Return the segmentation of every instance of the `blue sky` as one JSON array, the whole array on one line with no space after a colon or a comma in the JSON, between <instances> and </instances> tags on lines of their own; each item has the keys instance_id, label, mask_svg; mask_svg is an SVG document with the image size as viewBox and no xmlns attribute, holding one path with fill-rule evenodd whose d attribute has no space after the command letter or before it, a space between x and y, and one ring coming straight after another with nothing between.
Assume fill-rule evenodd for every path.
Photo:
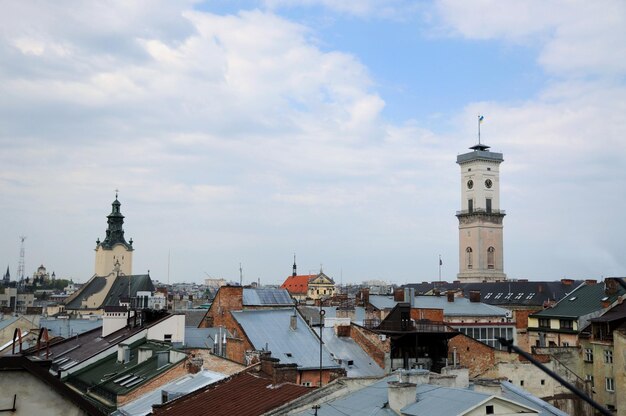
<instances>
[{"instance_id":1,"label":"blue sky","mask_svg":"<svg viewBox=\"0 0 626 416\"><path fill-rule=\"evenodd\" d=\"M119 189L128 237L135 239L134 270L166 281L169 252L171 281L199 281L208 276L238 280L239 263L243 264L245 281L280 283L290 272L294 251L302 272L317 271L322 263L326 273L346 283L378 278L401 283L436 279L439 254L444 260L443 277L451 282L458 271L458 224L454 214L460 205L460 174L454 158L476 142L476 115L485 114L482 139L505 157L501 170L501 208L506 209L504 262L508 277L533 279L598 278L625 274L622 209L626 204L626 120L626 44L626 7L621 1L585 2L556 1L401 1L266 0L193 2L145 1L80 4L64 1L44 5L27 1L8 1L0 21L0 187L1 201L0 262L16 273L20 235L26 235L26 272L31 275L41 263L60 276L85 281L93 274L95 239L103 237L115 189Z\"/></svg>"}]
</instances>

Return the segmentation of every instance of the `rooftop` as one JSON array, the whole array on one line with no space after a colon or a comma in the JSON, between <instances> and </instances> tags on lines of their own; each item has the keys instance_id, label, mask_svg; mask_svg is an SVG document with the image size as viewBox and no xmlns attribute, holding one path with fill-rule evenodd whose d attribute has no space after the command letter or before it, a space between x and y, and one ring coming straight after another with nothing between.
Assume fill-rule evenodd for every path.
<instances>
[{"instance_id":1,"label":"rooftop","mask_svg":"<svg viewBox=\"0 0 626 416\"><path fill-rule=\"evenodd\" d=\"M311 391L311 388L289 383L285 383L274 385L270 376L263 373L252 370L239 373L167 403L153 408L153 415L182 416L200 415L209 413L217 415L232 415L245 416L260 415L299 397Z\"/></svg>"},{"instance_id":2,"label":"rooftop","mask_svg":"<svg viewBox=\"0 0 626 416\"><path fill-rule=\"evenodd\" d=\"M306 369L319 368L320 342L319 338L307 324L299 313L295 312L297 323L295 330L290 327L291 318L294 314L295 308L278 308L267 310L255 310L235 311L231 312L236 321L240 324L248 338L255 348L259 350L271 351L273 357L279 359L281 364L290 363L296 363L299 369ZM324 368L338 368L328 350L323 347L323 358L322 362Z\"/></svg>"},{"instance_id":3,"label":"rooftop","mask_svg":"<svg viewBox=\"0 0 626 416\"><path fill-rule=\"evenodd\" d=\"M292 294L299 294L306 295L308 290L308 284L309 280L315 278L317 275L298 275L294 276L289 276L284 282L281 286L282 289L286 289Z\"/></svg>"},{"instance_id":4,"label":"rooftop","mask_svg":"<svg viewBox=\"0 0 626 416\"><path fill-rule=\"evenodd\" d=\"M385 373L383 369L350 337L338 337L333 327L323 327L323 342L326 347L345 370L346 368L347 377L382 377Z\"/></svg>"},{"instance_id":5,"label":"rooftop","mask_svg":"<svg viewBox=\"0 0 626 416\"><path fill-rule=\"evenodd\" d=\"M471 302L468 298L460 297L455 297L453 302L449 302L446 296L415 296L412 306L413 308L436 309L443 309L445 316L487 316L506 317L510 313L506 309L480 302ZM393 300L393 296L370 295L369 302L377 308L382 310L395 307L398 302Z\"/></svg>"},{"instance_id":6,"label":"rooftop","mask_svg":"<svg viewBox=\"0 0 626 416\"><path fill-rule=\"evenodd\" d=\"M243 306L292 306L294 303L288 291L284 289L264 288L255 289L251 288L243 288Z\"/></svg>"}]
</instances>

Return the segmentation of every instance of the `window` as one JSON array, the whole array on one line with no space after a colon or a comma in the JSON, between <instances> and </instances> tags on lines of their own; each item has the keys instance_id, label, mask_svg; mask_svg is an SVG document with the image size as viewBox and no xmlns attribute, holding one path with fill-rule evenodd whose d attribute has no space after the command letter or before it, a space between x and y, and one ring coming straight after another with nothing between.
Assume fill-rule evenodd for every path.
<instances>
[{"instance_id":1,"label":"window","mask_svg":"<svg viewBox=\"0 0 626 416\"><path fill-rule=\"evenodd\" d=\"M524 294L522 293L518 293L515 298L517 300L521 299L522 298Z\"/></svg>"},{"instance_id":2,"label":"window","mask_svg":"<svg viewBox=\"0 0 626 416\"><path fill-rule=\"evenodd\" d=\"M615 389L614 380L613 378L605 378L605 386L606 390L610 392L614 392Z\"/></svg>"},{"instance_id":3,"label":"window","mask_svg":"<svg viewBox=\"0 0 626 416\"><path fill-rule=\"evenodd\" d=\"M495 259L495 248L493 247L489 247L487 251L487 265L488 269L494 269Z\"/></svg>"},{"instance_id":4,"label":"window","mask_svg":"<svg viewBox=\"0 0 626 416\"><path fill-rule=\"evenodd\" d=\"M585 376L585 380L590 382L592 387L594 386L594 380L593 375L588 374Z\"/></svg>"},{"instance_id":5,"label":"window","mask_svg":"<svg viewBox=\"0 0 626 416\"><path fill-rule=\"evenodd\" d=\"M541 379L540 383L541 385L545 385L545 379Z\"/></svg>"},{"instance_id":6,"label":"window","mask_svg":"<svg viewBox=\"0 0 626 416\"><path fill-rule=\"evenodd\" d=\"M311 386L311 382L302 382L301 385L306 387L310 387Z\"/></svg>"},{"instance_id":7,"label":"window","mask_svg":"<svg viewBox=\"0 0 626 416\"><path fill-rule=\"evenodd\" d=\"M488 299L492 296L492 292L489 292L484 298L484 299Z\"/></svg>"},{"instance_id":8,"label":"window","mask_svg":"<svg viewBox=\"0 0 626 416\"><path fill-rule=\"evenodd\" d=\"M564 347L568 347L570 346L569 343L570 342L562 342L562 346Z\"/></svg>"},{"instance_id":9,"label":"window","mask_svg":"<svg viewBox=\"0 0 626 416\"><path fill-rule=\"evenodd\" d=\"M520 380L520 386L524 386L524 380Z\"/></svg>"},{"instance_id":10,"label":"window","mask_svg":"<svg viewBox=\"0 0 626 416\"><path fill-rule=\"evenodd\" d=\"M586 348L584 351L584 361L587 362L593 362L593 350L590 348Z\"/></svg>"},{"instance_id":11,"label":"window","mask_svg":"<svg viewBox=\"0 0 626 416\"><path fill-rule=\"evenodd\" d=\"M494 414L494 406L492 405L487 405L485 409L486 414Z\"/></svg>"},{"instance_id":12,"label":"window","mask_svg":"<svg viewBox=\"0 0 626 416\"><path fill-rule=\"evenodd\" d=\"M573 330L573 320L565 319L561 319L560 322L560 329L567 330Z\"/></svg>"},{"instance_id":13,"label":"window","mask_svg":"<svg viewBox=\"0 0 626 416\"><path fill-rule=\"evenodd\" d=\"M604 350L604 362L607 363L613 363L613 354L611 350Z\"/></svg>"},{"instance_id":14,"label":"window","mask_svg":"<svg viewBox=\"0 0 626 416\"><path fill-rule=\"evenodd\" d=\"M542 328L550 328L550 320L546 318L539 318L539 327Z\"/></svg>"},{"instance_id":15,"label":"window","mask_svg":"<svg viewBox=\"0 0 626 416\"><path fill-rule=\"evenodd\" d=\"M164 334L164 341L167 342L171 342L172 340L172 334Z\"/></svg>"},{"instance_id":16,"label":"window","mask_svg":"<svg viewBox=\"0 0 626 416\"><path fill-rule=\"evenodd\" d=\"M495 299L500 299L503 293L498 293L495 297Z\"/></svg>"},{"instance_id":17,"label":"window","mask_svg":"<svg viewBox=\"0 0 626 416\"><path fill-rule=\"evenodd\" d=\"M534 292L530 293L526 298L528 300L533 298L535 294Z\"/></svg>"},{"instance_id":18,"label":"window","mask_svg":"<svg viewBox=\"0 0 626 416\"><path fill-rule=\"evenodd\" d=\"M486 198L486 211L487 213L491 213L492 211L492 199L490 198Z\"/></svg>"},{"instance_id":19,"label":"window","mask_svg":"<svg viewBox=\"0 0 626 416\"><path fill-rule=\"evenodd\" d=\"M507 299L507 300L511 298L513 294L511 291L510 293L507 293L506 297L505 295L505 299ZM491 268L493 268L492 266Z\"/></svg>"},{"instance_id":20,"label":"window","mask_svg":"<svg viewBox=\"0 0 626 416\"><path fill-rule=\"evenodd\" d=\"M466 250L466 257L467 267L468 269L472 269L472 249L471 247L467 247Z\"/></svg>"},{"instance_id":21,"label":"window","mask_svg":"<svg viewBox=\"0 0 626 416\"><path fill-rule=\"evenodd\" d=\"M469 199L468 202L468 212L471 213L473 212L473 199Z\"/></svg>"}]
</instances>

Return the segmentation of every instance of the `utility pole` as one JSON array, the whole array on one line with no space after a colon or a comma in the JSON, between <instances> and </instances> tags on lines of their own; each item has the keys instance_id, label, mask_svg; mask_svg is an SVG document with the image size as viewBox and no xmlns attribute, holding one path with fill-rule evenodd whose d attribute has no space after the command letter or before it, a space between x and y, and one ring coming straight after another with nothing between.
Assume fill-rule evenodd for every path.
<instances>
[{"instance_id":1,"label":"utility pole","mask_svg":"<svg viewBox=\"0 0 626 416\"><path fill-rule=\"evenodd\" d=\"M21 245L20 246L20 256L18 266L18 277L20 280L19 286L23 286L25 277L24 278L25 268L25 246L24 241L25 243L26 236L20 236ZM16 301L17 303L17 298Z\"/></svg>"}]
</instances>

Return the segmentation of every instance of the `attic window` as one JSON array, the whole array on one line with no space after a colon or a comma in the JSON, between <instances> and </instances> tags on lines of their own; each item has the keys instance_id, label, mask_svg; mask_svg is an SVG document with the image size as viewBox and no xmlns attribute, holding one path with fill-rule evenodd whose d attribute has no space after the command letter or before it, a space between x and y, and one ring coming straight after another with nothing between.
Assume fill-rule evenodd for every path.
<instances>
[{"instance_id":1,"label":"attic window","mask_svg":"<svg viewBox=\"0 0 626 416\"><path fill-rule=\"evenodd\" d=\"M486 295L485 295L484 299L489 299L491 297L492 293L493 292L490 292Z\"/></svg>"},{"instance_id":2,"label":"attic window","mask_svg":"<svg viewBox=\"0 0 626 416\"><path fill-rule=\"evenodd\" d=\"M534 292L530 293L526 298L528 300L533 298L535 294Z\"/></svg>"},{"instance_id":3,"label":"attic window","mask_svg":"<svg viewBox=\"0 0 626 416\"><path fill-rule=\"evenodd\" d=\"M573 298L572 296L569 300L569 301L573 301L577 299L577 298L575 295Z\"/></svg>"},{"instance_id":4,"label":"attic window","mask_svg":"<svg viewBox=\"0 0 626 416\"><path fill-rule=\"evenodd\" d=\"M523 293L518 293L515 298L517 300L521 299L523 297Z\"/></svg>"},{"instance_id":5,"label":"attic window","mask_svg":"<svg viewBox=\"0 0 626 416\"><path fill-rule=\"evenodd\" d=\"M495 297L494 299L500 299L500 297L501 297L503 293L498 293Z\"/></svg>"},{"instance_id":6,"label":"attic window","mask_svg":"<svg viewBox=\"0 0 626 416\"><path fill-rule=\"evenodd\" d=\"M511 292L507 294L505 298L506 300L507 298L507 300L511 298L513 294L512 292Z\"/></svg>"},{"instance_id":7,"label":"attic window","mask_svg":"<svg viewBox=\"0 0 626 416\"><path fill-rule=\"evenodd\" d=\"M286 355L286 356L290 358L292 357L292 353L288 353L290 352L284 354Z\"/></svg>"},{"instance_id":8,"label":"attic window","mask_svg":"<svg viewBox=\"0 0 626 416\"><path fill-rule=\"evenodd\" d=\"M602 301L606 301L610 298L607 296L605 297L604 297L600 300Z\"/></svg>"}]
</instances>

